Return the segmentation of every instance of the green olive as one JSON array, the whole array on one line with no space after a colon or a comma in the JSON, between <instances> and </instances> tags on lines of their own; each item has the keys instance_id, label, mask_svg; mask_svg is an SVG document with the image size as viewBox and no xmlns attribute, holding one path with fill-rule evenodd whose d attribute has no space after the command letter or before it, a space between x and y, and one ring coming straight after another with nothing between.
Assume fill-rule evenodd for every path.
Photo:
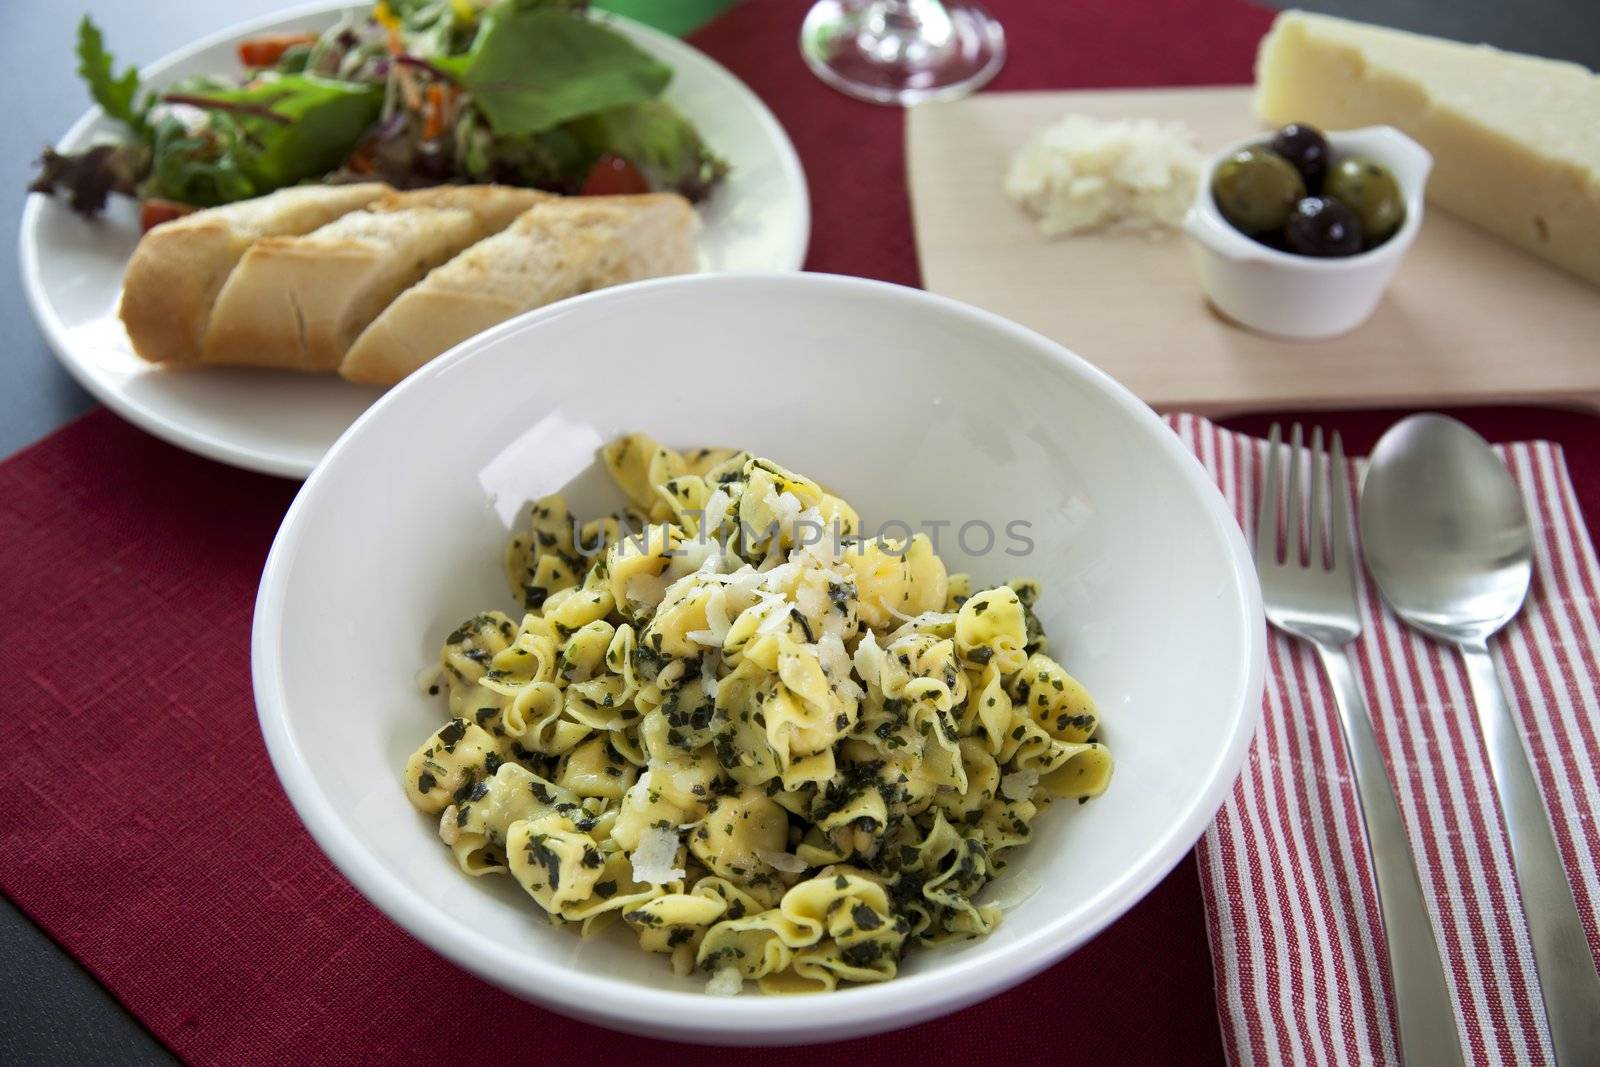
<instances>
[{"instance_id":1,"label":"green olive","mask_svg":"<svg viewBox=\"0 0 1600 1067\"><path fill-rule=\"evenodd\" d=\"M1292 164L1281 156L1265 148L1245 148L1232 154L1217 166L1212 179L1212 194L1219 210L1232 225L1248 234L1259 234L1283 229L1296 202L1307 195L1302 177Z\"/></svg>"},{"instance_id":2,"label":"green olive","mask_svg":"<svg viewBox=\"0 0 1600 1067\"><path fill-rule=\"evenodd\" d=\"M1377 245L1388 239L1404 223L1405 206L1397 181L1383 165L1369 159L1352 157L1340 161L1329 170L1324 185L1324 195L1337 199L1350 208L1360 219L1368 247Z\"/></svg>"}]
</instances>

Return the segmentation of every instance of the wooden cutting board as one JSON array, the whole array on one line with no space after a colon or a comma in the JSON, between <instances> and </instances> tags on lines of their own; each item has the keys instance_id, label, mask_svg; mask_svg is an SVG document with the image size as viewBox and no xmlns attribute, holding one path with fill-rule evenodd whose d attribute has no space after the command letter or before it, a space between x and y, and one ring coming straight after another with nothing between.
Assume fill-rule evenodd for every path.
<instances>
[{"instance_id":1,"label":"wooden cutting board","mask_svg":"<svg viewBox=\"0 0 1600 1067\"><path fill-rule=\"evenodd\" d=\"M1000 188L1011 155L1033 130L1072 111L1108 118L1145 116L1186 122L1207 154L1261 128L1249 109L1249 87L1195 89L982 94L956 103L918 106L909 112L907 158L916 237L925 288L988 309L1040 331L1103 368L1156 408L1215 414L1246 410L1535 401L1600 405L1600 288L1588 285L1439 210L1432 208L1377 312L1366 324L1339 338L1312 342L1278 340L1251 333L1220 318L1204 300L1182 235L1098 234L1046 240Z\"/></svg>"}]
</instances>

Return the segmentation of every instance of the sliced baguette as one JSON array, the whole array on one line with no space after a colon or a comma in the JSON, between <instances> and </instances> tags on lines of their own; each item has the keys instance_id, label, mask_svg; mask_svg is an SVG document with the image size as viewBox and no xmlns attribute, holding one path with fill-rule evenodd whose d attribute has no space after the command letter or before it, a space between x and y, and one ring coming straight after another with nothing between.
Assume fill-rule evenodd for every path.
<instances>
[{"instance_id":1,"label":"sliced baguette","mask_svg":"<svg viewBox=\"0 0 1600 1067\"><path fill-rule=\"evenodd\" d=\"M551 194L499 186L450 186L391 194L304 236L262 238L246 252L218 296L202 353L204 363L274 367L314 373L335 371L355 337L402 291L465 248L508 225L515 217Z\"/></svg>"},{"instance_id":2,"label":"sliced baguette","mask_svg":"<svg viewBox=\"0 0 1600 1067\"><path fill-rule=\"evenodd\" d=\"M699 220L687 200L672 193L632 196L567 198L540 203L522 215L508 229L467 249L403 293L359 336L339 367L342 376L356 383L391 385L456 344L519 313L598 288L645 278L694 271L697 262L695 240Z\"/></svg>"},{"instance_id":3,"label":"sliced baguette","mask_svg":"<svg viewBox=\"0 0 1600 1067\"><path fill-rule=\"evenodd\" d=\"M214 301L235 266L252 243L262 237L306 234L393 191L383 182L335 186L308 186L288 188L244 202L199 211L159 226L142 237L126 269L120 312L136 354L151 362L193 363L199 361Z\"/></svg>"}]
</instances>

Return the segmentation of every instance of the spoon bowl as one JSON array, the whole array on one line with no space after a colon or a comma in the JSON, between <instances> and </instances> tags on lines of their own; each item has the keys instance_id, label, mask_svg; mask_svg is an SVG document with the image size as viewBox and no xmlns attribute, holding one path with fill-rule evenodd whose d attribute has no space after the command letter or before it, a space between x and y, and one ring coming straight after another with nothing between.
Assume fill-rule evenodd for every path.
<instances>
[{"instance_id":1,"label":"spoon bowl","mask_svg":"<svg viewBox=\"0 0 1600 1067\"><path fill-rule=\"evenodd\" d=\"M1531 585L1533 538L1522 496L1503 464L1484 439L1459 421L1435 413L1406 417L1387 432L1373 451L1362 485L1361 538L1366 561L1386 600L1408 624L1446 641L1483 641L1506 625L1520 611Z\"/></svg>"},{"instance_id":2,"label":"spoon bowl","mask_svg":"<svg viewBox=\"0 0 1600 1067\"><path fill-rule=\"evenodd\" d=\"M1439 414L1408 416L1385 433L1371 455L1361 492L1360 531L1365 560L1388 604L1413 627L1459 647L1509 844L1557 1064L1600 1064L1600 980L1526 750L1486 641L1519 612L1531 586L1532 533L1519 489L1487 443L1465 425Z\"/></svg>"}]
</instances>

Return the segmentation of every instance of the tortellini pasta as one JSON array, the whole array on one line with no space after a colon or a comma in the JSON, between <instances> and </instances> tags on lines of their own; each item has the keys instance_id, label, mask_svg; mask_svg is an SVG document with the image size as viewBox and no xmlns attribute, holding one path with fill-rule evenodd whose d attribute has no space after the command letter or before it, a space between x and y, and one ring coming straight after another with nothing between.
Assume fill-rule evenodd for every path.
<instances>
[{"instance_id":1,"label":"tortellini pasta","mask_svg":"<svg viewBox=\"0 0 1600 1067\"><path fill-rule=\"evenodd\" d=\"M983 936L1001 920L998 909L974 901L1052 798L1089 799L1106 789L1113 768L1093 698L1051 656L1033 610L1039 591L1032 581L979 589L966 574L949 574L927 536L863 538L856 511L814 481L749 453L709 448L682 454L637 433L606 446L601 457L629 501L620 513L578 525L559 496L538 500L503 561L522 619L492 610L469 619L447 637L428 688L447 699L449 719L407 761L403 786L413 806L438 819L439 835L468 875L509 874L556 924L577 924L585 935L619 922L683 974L701 968L722 989L753 979L764 993L810 992L893 978L910 947Z\"/></svg>"}]
</instances>

